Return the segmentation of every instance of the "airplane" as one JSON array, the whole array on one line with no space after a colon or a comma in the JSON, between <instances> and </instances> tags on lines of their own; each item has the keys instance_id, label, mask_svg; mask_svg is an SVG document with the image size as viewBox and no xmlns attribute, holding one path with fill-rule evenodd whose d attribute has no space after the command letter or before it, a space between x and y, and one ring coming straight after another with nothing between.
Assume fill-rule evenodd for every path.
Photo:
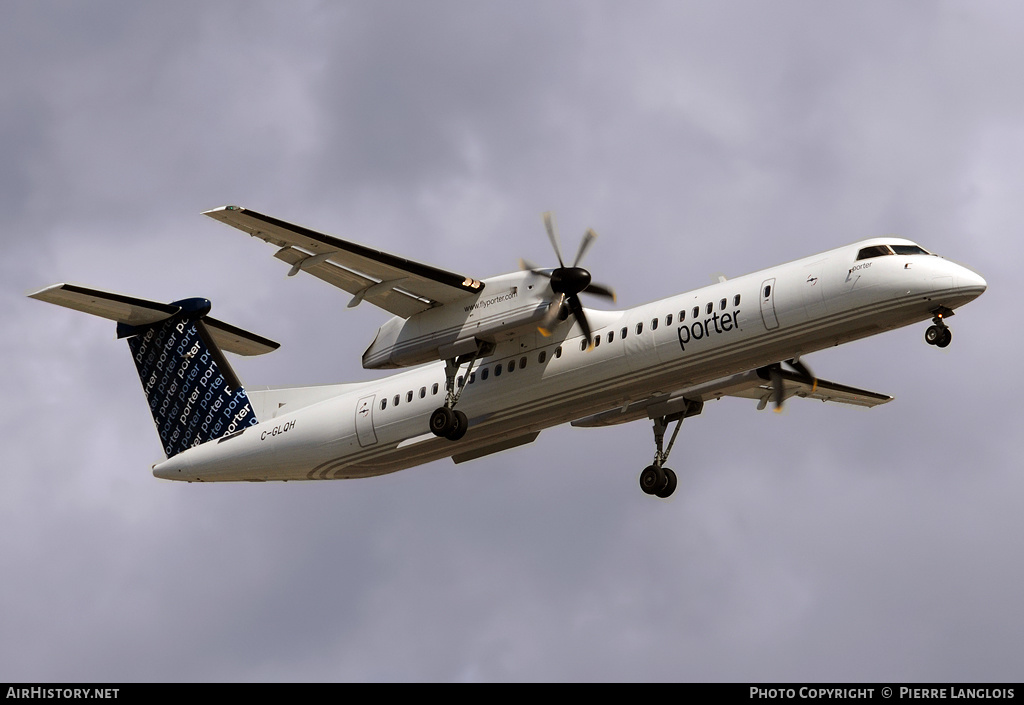
<instances>
[{"instance_id":1,"label":"airplane","mask_svg":"<svg viewBox=\"0 0 1024 705\"><path fill-rule=\"evenodd\" d=\"M580 262L596 236L588 229L570 266L565 263L554 218L549 212L542 217L559 266L544 268L522 261L520 271L484 279L472 278L347 241L238 206L224 206L203 214L276 246L275 257L290 265L289 277L304 271L351 294L349 308L367 302L393 314L379 329L361 359L364 369L411 369L371 381L306 387L246 389L223 354L257 355L277 350L278 343L210 317L211 303L202 297L162 303L65 283L31 292L30 297L117 321L117 337L127 340L167 458L151 466L154 477L191 482L320 480L380 476L449 456L458 464L534 442L543 429L568 422L577 427L602 427L645 419L653 422L655 454L638 478L643 493L665 499L674 494L679 478L666 464L683 420L702 413L706 402L728 396L748 398L778 410L792 396L873 408L894 397L816 378L802 360L810 353L930 319L924 340L942 349L953 339L946 321L960 307L981 295L988 285L979 274L899 237L875 237L781 265L624 310L596 310L582 306L582 293L615 300L612 288L595 283Z\"/></svg>"}]
</instances>

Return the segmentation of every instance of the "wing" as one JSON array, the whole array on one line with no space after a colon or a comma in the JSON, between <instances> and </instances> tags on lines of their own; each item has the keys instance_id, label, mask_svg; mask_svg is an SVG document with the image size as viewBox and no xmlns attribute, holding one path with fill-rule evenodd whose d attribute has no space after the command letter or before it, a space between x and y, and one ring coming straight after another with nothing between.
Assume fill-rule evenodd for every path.
<instances>
[{"instance_id":1,"label":"wing","mask_svg":"<svg viewBox=\"0 0 1024 705\"><path fill-rule=\"evenodd\" d=\"M403 318L407 318L426 309L480 293L485 286L480 281L327 235L237 206L226 206L208 211L204 214L279 247L276 257L293 266L288 276L305 271L354 295L350 307L364 300Z\"/></svg>"},{"instance_id":2,"label":"wing","mask_svg":"<svg viewBox=\"0 0 1024 705\"><path fill-rule=\"evenodd\" d=\"M703 402L728 396L759 400L759 408L763 408L773 395L772 381L757 370L750 371L691 387L637 401L630 404L573 421L571 425L581 427L593 427L614 425L644 418L653 418L678 414L699 413L699 407ZM797 374L782 370L786 398L794 396L865 407L871 407L892 401L891 396L823 380L808 381Z\"/></svg>"}]
</instances>

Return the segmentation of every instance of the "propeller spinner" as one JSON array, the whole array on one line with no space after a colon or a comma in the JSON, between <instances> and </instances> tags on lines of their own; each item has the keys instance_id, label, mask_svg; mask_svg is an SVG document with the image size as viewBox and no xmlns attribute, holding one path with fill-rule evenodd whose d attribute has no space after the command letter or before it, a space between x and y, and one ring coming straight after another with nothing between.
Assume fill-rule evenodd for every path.
<instances>
[{"instance_id":1,"label":"propeller spinner","mask_svg":"<svg viewBox=\"0 0 1024 705\"><path fill-rule=\"evenodd\" d=\"M559 262L559 267L554 269L538 269L521 260L521 267L531 270L536 274L549 277L552 290L557 296L550 304L548 312L538 326L538 331L548 337L559 319L564 320L570 312L576 319L583 331L586 341L590 343L592 336L592 331L578 295L583 292L616 300L614 291L609 287L593 283L590 272L578 265L597 235L591 228L587 230L581 242L575 258L571 266L566 266L562 255L556 223L552 212L545 212L543 216L548 236Z\"/></svg>"}]
</instances>

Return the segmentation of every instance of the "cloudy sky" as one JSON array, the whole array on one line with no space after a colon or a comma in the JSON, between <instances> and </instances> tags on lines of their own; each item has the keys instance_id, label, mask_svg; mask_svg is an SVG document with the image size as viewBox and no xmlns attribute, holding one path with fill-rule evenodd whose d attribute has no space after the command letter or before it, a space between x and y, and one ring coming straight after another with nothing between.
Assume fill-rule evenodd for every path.
<instances>
[{"instance_id":1,"label":"cloudy sky","mask_svg":"<svg viewBox=\"0 0 1024 705\"><path fill-rule=\"evenodd\" d=\"M65 3L8 0L0 11L0 239L3 410L0 432L0 681L410 680L1019 681L1024 648L1019 373L1021 330L1013 297L1024 216L1024 7L1006 2L290 2ZM282 342L279 352L235 364L244 383L290 385L371 379L358 360L385 315L308 276L288 278L272 247L199 215L230 202L479 278L515 269L518 257L552 263L540 213L555 209L568 251L587 226L601 233L585 264L627 307L878 234L897 233L982 272L990 290L951 320L956 340L944 351L925 345L923 324L807 357L822 377L895 395L896 402L868 411L793 400L782 415L756 412L752 402L724 399L686 423L670 463L681 485L669 502L642 495L636 477L654 454L650 424L544 431L534 445L460 466L444 461L377 479L318 483L190 485L155 480L148 469L162 454L128 351L107 322L24 298L28 291L66 280L158 300L208 296L218 317Z\"/></svg>"}]
</instances>

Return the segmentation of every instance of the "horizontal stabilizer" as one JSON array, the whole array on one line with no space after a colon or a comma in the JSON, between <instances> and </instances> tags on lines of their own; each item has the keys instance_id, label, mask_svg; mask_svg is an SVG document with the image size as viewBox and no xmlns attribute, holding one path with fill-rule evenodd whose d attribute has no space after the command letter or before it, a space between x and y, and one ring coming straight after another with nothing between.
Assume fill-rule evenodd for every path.
<instances>
[{"instance_id":1,"label":"horizontal stabilizer","mask_svg":"<svg viewBox=\"0 0 1024 705\"><path fill-rule=\"evenodd\" d=\"M166 319L180 311L180 307L136 298L124 295L87 288L71 284L62 283L50 286L28 295L29 297L101 317L135 327L153 324Z\"/></svg>"},{"instance_id":2,"label":"horizontal stabilizer","mask_svg":"<svg viewBox=\"0 0 1024 705\"><path fill-rule=\"evenodd\" d=\"M207 317L212 304L205 298L192 298L165 304L69 284L57 284L32 293L30 297L101 317L117 322L117 337L126 339L166 455L170 458L190 448L240 431L258 422L246 392L224 356L222 349L248 356L268 352L278 348L277 343L236 327Z\"/></svg>"},{"instance_id":3,"label":"horizontal stabilizer","mask_svg":"<svg viewBox=\"0 0 1024 705\"><path fill-rule=\"evenodd\" d=\"M182 311L182 306L175 304L167 304L65 283L50 286L30 294L29 297L105 318L132 328L142 328L166 320ZM213 340L221 349L241 355L250 356L272 352L279 347L279 343L207 316L203 320Z\"/></svg>"}]
</instances>

